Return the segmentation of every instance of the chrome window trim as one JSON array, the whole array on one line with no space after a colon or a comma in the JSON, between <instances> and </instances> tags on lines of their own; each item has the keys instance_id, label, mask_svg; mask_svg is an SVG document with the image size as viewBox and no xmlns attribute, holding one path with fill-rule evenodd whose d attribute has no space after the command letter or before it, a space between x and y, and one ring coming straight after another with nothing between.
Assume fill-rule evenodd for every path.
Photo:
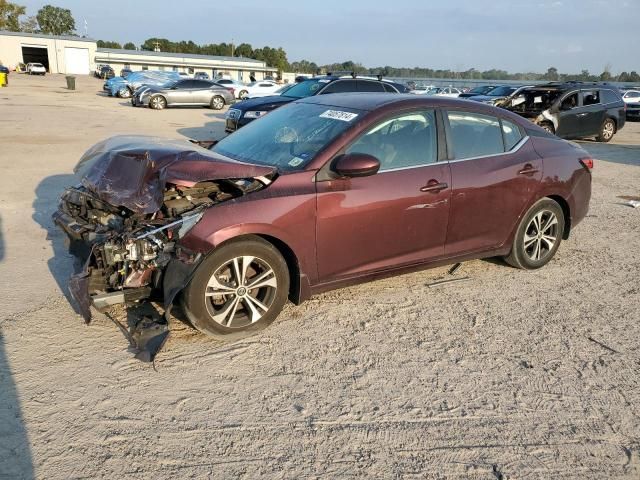
<instances>
[{"instance_id":1,"label":"chrome window trim","mask_svg":"<svg viewBox=\"0 0 640 480\"><path fill-rule=\"evenodd\" d=\"M479 159L490 158L498 156L509 155L513 154L519 151L525 144L530 138L529 136L525 136L509 151L492 154L488 155L471 157L462 159L452 159L447 161L450 163L462 162Z\"/></svg>"}]
</instances>

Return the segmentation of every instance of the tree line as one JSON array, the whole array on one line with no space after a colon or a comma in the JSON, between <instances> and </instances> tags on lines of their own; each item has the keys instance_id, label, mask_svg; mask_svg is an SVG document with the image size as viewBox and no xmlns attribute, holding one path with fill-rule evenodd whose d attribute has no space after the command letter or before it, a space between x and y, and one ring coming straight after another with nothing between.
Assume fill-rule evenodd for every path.
<instances>
[{"instance_id":1,"label":"tree line","mask_svg":"<svg viewBox=\"0 0 640 480\"><path fill-rule=\"evenodd\" d=\"M192 41L172 41L165 38L152 37L137 46L132 42L128 42L123 45L115 41L97 40L98 48L106 48L153 51L157 49L164 52L252 58L264 62L281 73L285 71L310 74L343 71L374 75L380 74L387 77L406 78L433 78L475 80L555 81L614 81L630 83L640 83L640 75L635 71L628 72L624 71L617 75L612 75L610 65L606 65L601 74L592 74L586 69L577 74L560 73L557 68L551 67L544 73L530 72L512 73L499 69L493 69L482 71L471 68L464 71L455 71L448 69L435 69L420 67L413 68L385 66L370 68L353 61L320 65L312 61L304 60L289 62L285 50L281 47L274 48L267 46L256 48L247 43L234 44L225 42L199 45ZM41 8L35 16L26 16L26 8L5 0L0 0L0 30L58 35L73 35L75 30L75 21L70 10L48 5Z\"/></svg>"}]
</instances>

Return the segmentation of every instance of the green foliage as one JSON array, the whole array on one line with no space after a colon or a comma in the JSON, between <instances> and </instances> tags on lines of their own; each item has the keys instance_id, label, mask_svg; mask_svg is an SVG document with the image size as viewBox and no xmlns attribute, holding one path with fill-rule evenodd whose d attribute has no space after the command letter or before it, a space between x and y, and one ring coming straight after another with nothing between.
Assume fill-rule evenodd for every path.
<instances>
[{"instance_id":1,"label":"green foliage","mask_svg":"<svg viewBox=\"0 0 640 480\"><path fill-rule=\"evenodd\" d=\"M44 34L61 35L66 35L73 34L75 27L75 21L70 10L52 6L50 5L46 5L38 11L36 17L41 30Z\"/></svg>"},{"instance_id":2,"label":"green foliage","mask_svg":"<svg viewBox=\"0 0 640 480\"><path fill-rule=\"evenodd\" d=\"M132 42L128 42L123 45L123 49L128 50L136 50L136 45Z\"/></svg>"},{"instance_id":3,"label":"green foliage","mask_svg":"<svg viewBox=\"0 0 640 480\"><path fill-rule=\"evenodd\" d=\"M96 43L98 48L103 48L120 49L122 48L121 44L117 42L112 41L108 41L98 40Z\"/></svg>"},{"instance_id":4,"label":"green foliage","mask_svg":"<svg viewBox=\"0 0 640 480\"><path fill-rule=\"evenodd\" d=\"M0 30L6 30L15 32L20 31L20 22L19 17L26 14L26 7L11 3L6 0L0 0Z\"/></svg>"}]
</instances>

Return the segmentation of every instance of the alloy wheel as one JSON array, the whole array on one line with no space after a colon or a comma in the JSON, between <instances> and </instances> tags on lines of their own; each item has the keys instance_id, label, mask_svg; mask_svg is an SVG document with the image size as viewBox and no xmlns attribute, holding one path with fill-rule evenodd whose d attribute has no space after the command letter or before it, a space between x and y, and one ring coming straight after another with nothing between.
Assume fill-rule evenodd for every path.
<instances>
[{"instance_id":1,"label":"alloy wheel","mask_svg":"<svg viewBox=\"0 0 640 480\"><path fill-rule=\"evenodd\" d=\"M613 137L615 128L613 122L610 121L606 121L603 127L602 135L606 140L610 140Z\"/></svg>"},{"instance_id":2,"label":"alloy wheel","mask_svg":"<svg viewBox=\"0 0 640 480\"><path fill-rule=\"evenodd\" d=\"M205 292L205 302L207 310L213 320L220 325L227 328L242 328L256 323L268 312L276 297L278 286L276 275L272 267L265 261L257 257L249 256L239 256L226 262L216 270L209 280Z\"/></svg>"},{"instance_id":3,"label":"alloy wheel","mask_svg":"<svg viewBox=\"0 0 640 480\"><path fill-rule=\"evenodd\" d=\"M159 96L155 96L157 97L153 97L150 101L152 108L157 109L159 110L164 108L164 99Z\"/></svg>"},{"instance_id":4,"label":"alloy wheel","mask_svg":"<svg viewBox=\"0 0 640 480\"><path fill-rule=\"evenodd\" d=\"M555 214L549 210L541 210L533 217L527 226L524 233L524 250L527 256L533 261L538 262L543 260L552 252L555 245L558 240L559 233L558 228L558 220Z\"/></svg>"},{"instance_id":5,"label":"alloy wheel","mask_svg":"<svg viewBox=\"0 0 640 480\"><path fill-rule=\"evenodd\" d=\"M212 99L212 105L214 109L219 110L223 108L224 106L224 100L220 97L217 96Z\"/></svg>"}]
</instances>

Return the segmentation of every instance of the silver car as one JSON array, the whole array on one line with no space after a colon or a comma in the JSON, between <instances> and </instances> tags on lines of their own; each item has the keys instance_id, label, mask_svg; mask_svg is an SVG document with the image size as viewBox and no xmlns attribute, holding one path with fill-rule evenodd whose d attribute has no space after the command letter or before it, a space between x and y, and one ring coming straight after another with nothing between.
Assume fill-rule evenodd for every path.
<instances>
[{"instance_id":1,"label":"silver car","mask_svg":"<svg viewBox=\"0 0 640 480\"><path fill-rule=\"evenodd\" d=\"M226 88L211 81L194 79L180 79L161 86L144 86L135 91L131 100L133 106L148 106L153 109L161 110L167 107L178 106L206 106L219 111L226 105L232 104L235 100L233 94Z\"/></svg>"}]
</instances>

